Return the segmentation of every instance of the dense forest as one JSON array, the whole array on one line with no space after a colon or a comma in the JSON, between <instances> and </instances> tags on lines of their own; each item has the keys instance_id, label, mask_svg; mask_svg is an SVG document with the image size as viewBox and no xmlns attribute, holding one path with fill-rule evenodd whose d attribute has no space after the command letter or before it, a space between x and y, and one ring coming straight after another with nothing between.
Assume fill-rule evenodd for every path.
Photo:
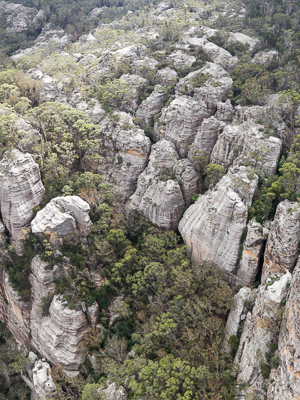
<instances>
[{"instance_id":1,"label":"dense forest","mask_svg":"<svg viewBox=\"0 0 300 400\"><path fill-rule=\"evenodd\" d=\"M1 264L8 272L11 285L26 303L31 300L30 263L37 254L50 270L58 263L72 266L65 275L55 280L55 294L62 294L70 309L78 310L83 302L89 307L96 301L100 309L98 322L102 329L91 329L80 345L90 350L77 378L68 378L59 367L52 367L52 375L61 399L104 399L98 390L109 381L126 387L127 399L159 400L234 399L241 389L236 385L234 359L242 332L230 339L231 354L221 351L226 320L239 286L230 284L224 272L207 262L201 264L191 263L179 231L166 231L152 225L135 213L127 216L121 196L99 174L84 170L81 165L94 161L91 150L100 147L100 128L82 111L54 101L40 103L41 84L29 76L26 71L38 64L45 73L58 78L65 74L73 75L63 88L68 93L79 86L87 101L96 97L109 117L112 126L118 126L120 118L114 112L116 108L132 114L130 85L119 78L130 71L128 59L114 60L105 76L96 77L84 76L82 68L69 56L61 56L58 51L39 50L15 61L9 57L19 50L32 46L46 24L63 29L71 38L69 47L79 48L78 39L92 30L107 48L124 37L130 42L132 31L156 24L147 17L148 10L158 2L130 0L15 0L19 4L45 11L45 20L19 33L6 32L6 15L0 15L0 126L1 154L17 145L21 137L14 124L20 115L29 118L34 128L41 131L46 144L43 159L39 161L43 183L46 191L41 204L34 209L35 214L56 196L78 195L91 206L90 217L93 224L91 233L85 239L65 238L57 250L45 236L27 235L22 256L16 254L10 240L1 249ZM259 168L255 169L259 182L248 217L262 223L273 218L281 200L299 201L300 159L299 113L300 101L300 3L289 0L245 0L246 17L231 27L224 16L206 24L218 31L207 40L225 49L233 56L239 56L238 64L229 72L234 87L228 97L233 106L264 105L268 96L275 95L276 107L281 122L275 124L271 114L259 120L268 136L281 137L283 147L278 169L275 175L266 177ZM30 392L20 377L26 366L26 352L20 351L2 323L0 329L0 400L30 399ZM177 0L173 4L183 12L174 22L157 24L158 38L144 40L148 54L159 62L159 68L174 67L168 55L175 49L183 31L189 28L188 12L197 6L196 1L185 3ZM193 200L215 186L227 171L224 167L210 162L204 155L195 153L193 163L198 175L199 189ZM191 66L178 68L178 76L182 78L202 67L208 59L202 50L192 45L185 51L196 59ZM228 30L245 30L260 40L250 51L248 45L229 42ZM146 68L141 74L147 81L138 98L139 105L154 91L154 73ZM137 128L141 127L154 144L154 126L161 114L146 125L137 116L133 120ZM275 50L279 55L263 65L251 61L257 52ZM43 315L47 315L53 295L43 298ZM99 289L90 270L99 273L104 283ZM118 308L118 320L113 324L109 323L114 306ZM104 9L95 19L90 18L90 12L97 7ZM169 104L173 91L172 87L167 87L165 105ZM174 173L167 169L159 179L165 182ZM208 10L197 23L201 26L211 16ZM193 85L200 87L208 78L202 75ZM222 6L214 2L214 12L222 12ZM259 274L252 287L260 286ZM288 127L281 133L280 123ZM240 245L242 252L244 235ZM206 6L210 1L201 1Z\"/></svg>"}]
</instances>

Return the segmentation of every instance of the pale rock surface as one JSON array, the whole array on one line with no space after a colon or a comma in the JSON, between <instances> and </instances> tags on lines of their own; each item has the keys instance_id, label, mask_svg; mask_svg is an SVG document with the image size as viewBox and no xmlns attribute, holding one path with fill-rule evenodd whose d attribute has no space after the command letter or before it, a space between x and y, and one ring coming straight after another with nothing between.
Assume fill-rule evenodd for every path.
<instances>
[{"instance_id":1,"label":"pale rock surface","mask_svg":"<svg viewBox=\"0 0 300 400\"><path fill-rule=\"evenodd\" d=\"M234 108L234 117L233 124L242 124L245 122L258 123L258 121L260 121L264 122L266 117L266 107L264 106L247 106L243 107L239 105Z\"/></svg>"},{"instance_id":2,"label":"pale rock surface","mask_svg":"<svg viewBox=\"0 0 300 400\"><path fill-rule=\"evenodd\" d=\"M175 88L176 92L179 93L192 96L198 100L203 100L206 104L210 115L214 114L216 110L218 102L223 101L231 89L234 82L222 67L212 62L208 62L200 69L190 73L185 77L180 79ZM197 83L200 79L201 84Z\"/></svg>"},{"instance_id":3,"label":"pale rock surface","mask_svg":"<svg viewBox=\"0 0 300 400\"><path fill-rule=\"evenodd\" d=\"M155 76L155 80L156 84L166 87L170 87L174 86L177 82L178 76L176 71L175 70L168 67L166 67L166 68L158 70Z\"/></svg>"},{"instance_id":4,"label":"pale rock surface","mask_svg":"<svg viewBox=\"0 0 300 400\"><path fill-rule=\"evenodd\" d=\"M139 107L136 112L136 117L141 119L143 123L143 127L150 124L152 117L159 113L163 107L167 99L165 88L159 85L156 85L153 92L151 93L149 97L144 100Z\"/></svg>"},{"instance_id":5,"label":"pale rock surface","mask_svg":"<svg viewBox=\"0 0 300 400\"><path fill-rule=\"evenodd\" d=\"M216 264L223 270L230 274L235 274L238 258L239 247L244 228L246 227L248 214L247 210L252 201L253 196L258 184L258 178L256 175L249 177L248 171L246 167L235 167L230 169L227 175L222 178L215 188L200 196L196 202L188 208L179 224L179 230L188 248L188 252L192 260L200 263L204 261L209 261Z\"/></svg>"},{"instance_id":6,"label":"pale rock surface","mask_svg":"<svg viewBox=\"0 0 300 400\"><path fill-rule=\"evenodd\" d=\"M83 311L70 310L65 304L61 295L55 295L49 309L49 315L42 318L35 342L38 346L39 352L56 366L62 366L68 371L77 371L79 367L85 359L87 350L83 352L79 346L88 330L89 325L87 319Z\"/></svg>"},{"instance_id":7,"label":"pale rock surface","mask_svg":"<svg viewBox=\"0 0 300 400\"><path fill-rule=\"evenodd\" d=\"M118 387L116 385L114 382L109 382L104 386L103 386L99 389L99 393L101 393L105 395L105 399L108 400L127 400L127 396L126 391L122 386Z\"/></svg>"},{"instance_id":8,"label":"pale rock surface","mask_svg":"<svg viewBox=\"0 0 300 400\"><path fill-rule=\"evenodd\" d=\"M268 236L268 229L264 227L254 219L248 223L247 228L247 235L243 247L243 251L237 275L236 283L245 286L249 286L254 282L258 272L259 266L260 261L263 254L264 245Z\"/></svg>"},{"instance_id":9,"label":"pale rock surface","mask_svg":"<svg viewBox=\"0 0 300 400\"><path fill-rule=\"evenodd\" d=\"M136 60L132 60L131 67L135 73L145 78L148 72L152 72L155 73L157 69L157 67L158 61L152 58L146 57L143 59Z\"/></svg>"},{"instance_id":10,"label":"pale rock surface","mask_svg":"<svg viewBox=\"0 0 300 400\"><path fill-rule=\"evenodd\" d=\"M128 204L129 211L136 211L156 225L162 228L169 229L176 229L183 212L185 204L184 197L185 196L187 204L189 203L193 194L197 192L197 175L194 169L187 159L178 161L178 154L174 145L165 139L153 144L148 166L144 172L139 177L136 191L131 197ZM182 184L182 191L177 181L180 177Z\"/></svg>"},{"instance_id":11,"label":"pale rock surface","mask_svg":"<svg viewBox=\"0 0 300 400\"><path fill-rule=\"evenodd\" d=\"M229 338L233 335L238 335L238 329L240 325L242 320L242 316L246 317L247 313L245 305L246 300L249 304L253 303L253 298L255 295L250 288L244 287L239 290L239 291L234 297L234 301L227 320L225 330L225 336L223 344L223 349L228 352L230 351L228 342Z\"/></svg>"},{"instance_id":12,"label":"pale rock surface","mask_svg":"<svg viewBox=\"0 0 300 400\"><path fill-rule=\"evenodd\" d=\"M196 60L196 58L185 53L184 53L180 50L177 51L172 53L168 58L173 61L174 66L177 70L179 68L190 67Z\"/></svg>"},{"instance_id":13,"label":"pale rock surface","mask_svg":"<svg viewBox=\"0 0 300 400\"><path fill-rule=\"evenodd\" d=\"M101 142L98 148L96 147L90 150L90 154L82 159L82 165L85 170L99 173L107 182L114 185L114 189L125 199L133 193L139 176L146 168L151 147L151 143L149 138L145 136L144 131L140 129L134 124L131 116L124 112L118 112L113 115L117 118L112 120L109 116L103 119L100 124L101 136ZM98 159L95 159L94 155L98 155Z\"/></svg>"},{"instance_id":14,"label":"pale rock surface","mask_svg":"<svg viewBox=\"0 0 300 400\"><path fill-rule=\"evenodd\" d=\"M15 128L17 132L19 139L18 144L18 148L21 152L25 153L26 152L33 153L37 150L35 148L37 144L41 143L42 137L38 130L34 129L30 123L24 119L23 118L19 118L16 122L15 124Z\"/></svg>"},{"instance_id":15,"label":"pale rock surface","mask_svg":"<svg viewBox=\"0 0 300 400\"><path fill-rule=\"evenodd\" d=\"M251 62L262 66L268 66L270 65L272 61L278 57L278 51L276 50L271 50L269 51L263 51L256 53Z\"/></svg>"},{"instance_id":16,"label":"pale rock surface","mask_svg":"<svg viewBox=\"0 0 300 400\"><path fill-rule=\"evenodd\" d=\"M278 273L283 273L286 269L291 272L295 265L298 255L298 243L300 239L300 208L298 203L294 203L287 200L285 200L278 205L273 223L272 224L268 238L265 251L262 277L264 282L269 274Z\"/></svg>"},{"instance_id":17,"label":"pale rock surface","mask_svg":"<svg viewBox=\"0 0 300 400\"><path fill-rule=\"evenodd\" d=\"M232 122L234 114L234 110L230 100L229 99L225 102L218 102L217 105L217 109L215 117L220 121L222 121L228 124Z\"/></svg>"},{"instance_id":18,"label":"pale rock surface","mask_svg":"<svg viewBox=\"0 0 300 400\"><path fill-rule=\"evenodd\" d=\"M58 197L53 199L47 204L45 208L38 212L31 224L32 233L38 234L43 233L52 238L55 233L60 238L77 233L83 235L89 235L92 223L91 222L89 216L90 207L88 203L83 200L78 196L67 196L63 197Z\"/></svg>"},{"instance_id":19,"label":"pale rock surface","mask_svg":"<svg viewBox=\"0 0 300 400\"><path fill-rule=\"evenodd\" d=\"M6 28L7 32L12 33L12 34L21 32L28 29L29 27L33 26L34 22L36 23L45 21L43 17L44 12L40 14L37 9L23 6L24 5L12 3L4 1L0 1L0 17L7 15L6 20Z\"/></svg>"},{"instance_id":20,"label":"pale rock surface","mask_svg":"<svg viewBox=\"0 0 300 400\"><path fill-rule=\"evenodd\" d=\"M189 147L193 142L198 128L207 114L207 109L206 104L202 101L197 101L188 96L177 96L168 107L163 108L161 117L155 125L154 130L155 139L158 141L165 138L174 144L180 157L184 157L188 154Z\"/></svg>"},{"instance_id":21,"label":"pale rock surface","mask_svg":"<svg viewBox=\"0 0 300 400\"><path fill-rule=\"evenodd\" d=\"M50 366L47 362L40 360L35 362L34 367L32 371L33 385L31 396L31 400L45 400L57 398L57 389L52 377L51 372Z\"/></svg>"},{"instance_id":22,"label":"pale rock surface","mask_svg":"<svg viewBox=\"0 0 300 400\"><path fill-rule=\"evenodd\" d=\"M135 111L138 107L137 103L140 96L142 95L148 84L147 80L137 75L123 74L120 79L128 83L129 84L129 88L126 94L126 98L128 98L132 101L130 103L126 105L126 109L123 110L126 111L131 110Z\"/></svg>"},{"instance_id":23,"label":"pale rock surface","mask_svg":"<svg viewBox=\"0 0 300 400\"><path fill-rule=\"evenodd\" d=\"M42 182L38 164L33 159L29 153L23 153L16 149L5 153L0 163L0 199L2 220L7 229L15 240L19 240L21 230L29 224L33 216L33 208L41 202L45 190Z\"/></svg>"},{"instance_id":24,"label":"pale rock surface","mask_svg":"<svg viewBox=\"0 0 300 400\"><path fill-rule=\"evenodd\" d=\"M222 132L225 124L216 119L213 115L212 117L204 119L201 125L198 129L192 146L189 151L188 157L191 161L193 157L196 150L200 151L203 155L210 155L219 136Z\"/></svg>"},{"instance_id":25,"label":"pale rock surface","mask_svg":"<svg viewBox=\"0 0 300 400\"><path fill-rule=\"evenodd\" d=\"M255 38L253 38L241 32L236 32L232 33L232 31L230 34L229 41L235 43L233 42L238 42L249 46L249 51L253 50L257 43L258 45L259 41L259 40Z\"/></svg>"},{"instance_id":26,"label":"pale rock surface","mask_svg":"<svg viewBox=\"0 0 300 400\"><path fill-rule=\"evenodd\" d=\"M30 311L29 304L23 301L18 294L16 290L14 290L9 281L8 273L4 269L0 269L0 319L6 326L13 335L16 340L22 344L28 349L30 345Z\"/></svg>"},{"instance_id":27,"label":"pale rock surface","mask_svg":"<svg viewBox=\"0 0 300 400\"><path fill-rule=\"evenodd\" d=\"M294 400L300 398L300 382L299 378L300 364L300 314L299 310L300 298L300 263L298 262L294 272L290 291L282 321L279 337L278 352L280 359L280 364L277 370L273 368L270 377L273 381L268 388L268 400Z\"/></svg>"},{"instance_id":28,"label":"pale rock surface","mask_svg":"<svg viewBox=\"0 0 300 400\"><path fill-rule=\"evenodd\" d=\"M272 175L276 172L279 159L281 153L282 143L280 139L266 136L263 132L264 128L260 125L248 122L241 125L227 125L219 136L211 154L210 162L228 167L233 163L233 165L245 165L260 168L266 176Z\"/></svg>"},{"instance_id":29,"label":"pale rock surface","mask_svg":"<svg viewBox=\"0 0 300 400\"><path fill-rule=\"evenodd\" d=\"M266 363L265 353L269 351L270 346L276 338L276 331L281 320L281 301L286 298L288 290L288 286L292 278L290 273L287 270L284 275L278 276L279 280L272 281L270 286L262 285L259 288L252 314L252 318L250 326L251 335L246 340L239 365L237 383L246 383L254 385L260 374L260 363Z\"/></svg>"},{"instance_id":30,"label":"pale rock surface","mask_svg":"<svg viewBox=\"0 0 300 400\"><path fill-rule=\"evenodd\" d=\"M250 325L251 327L252 312L250 311L248 311L244 320L243 330L241 335L240 340L239 346L235 356L234 363L237 364L239 363L242 353L243 349L243 345L249 336L251 336ZM256 297L256 289L254 294L253 292L253 299L255 295Z\"/></svg>"}]
</instances>

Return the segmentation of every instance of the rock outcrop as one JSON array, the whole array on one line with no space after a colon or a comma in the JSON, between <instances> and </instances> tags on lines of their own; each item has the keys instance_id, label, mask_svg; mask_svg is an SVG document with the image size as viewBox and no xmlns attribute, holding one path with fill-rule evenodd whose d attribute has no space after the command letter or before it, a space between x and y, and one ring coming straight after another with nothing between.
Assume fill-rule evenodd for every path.
<instances>
[{"instance_id":1,"label":"rock outcrop","mask_svg":"<svg viewBox=\"0 0 300 400\"><path fill-rule=\"evenodd\" d=\"M43 233L47 235L50 239L55 241L55 235L58 238L63 238L69 235L78 234L86 236L90 233L92 223L91 222L89 216L90 207L88 203L83 200L78 196L68 196L64 197L58 197L53 199L47 204L45 208L38 212L31 224L32 233L38 234Z\"/></svg>"},{"instance_id":2,"label":"rock outcrop","mask_svg":"<svg viewBox=\"0 0 300 400\"><path fill-rule=\"evenodd\" d=\"M287 270L284 275L278 274L277 280L270 281L267 285L261 285L259 288L252 314L251 324L249 330L250 335L246 339L239 366L237 379L238 383L247 383L250 385L254 385L261 372L261 365L267 362L265 354L269 352L271 343L276 343L277 339L279 326L281 319L281 313L282 301L286 298L289 284L292 278L290 273Z\"/></svg>"},{"instance_id":3,"label":"rock outcrop","mask_svg":"<svg viewBox=\"0 0 300 400\"><path fill-rule=\"evenodd\" d=\"M35 364L32 373L33 386L31 396L31 400L43 400L58 399L57 389L52 377L51 372L50 365L46 362L42 360L35 361Z\"/></svg>"},{"instance_id":4,"label":"rock outcrop","mask_svg":"<svg viewBox=\"0 0 300 400\"><path fill-rule=\"evenodd\" d=\"M6 326L13 335L16 340L22 344L28 349L30 346L30 305L22 300L17 291L13 289L12 285L10 284L8 274L4 269L0 269L0 319Z\"/></svg>"},{"instance_id":5,"label":"rock outcrop","mask_svg":"<svg viewBox=\"0 0 300 400\"><path fill-rule=\"evenodd\" d=\"M89 156L82 159L82 166L87 170L98 173L108 182L114 185L114 189L125 199L133 193L139 176L146 168L150 151L151 145L150 139L146 137L143 130L134 125L131 115L122 112L113 115L113 118L107 117L102 120L100 125L101 133L101 143L99 147L90 149Z\"/></svg>"},{"instance_id":6,"label":"rock outcrop","mask_svg":"<svg viewBox=\"0 0 300 400\"><path fill-rule=\"evenodd\" d=\"M55 365L64 367L66 371L77 371L85 359L88 349L81 350L79 346L88 330L89 326L86 315L81 311L73 310L69 308L61 295L55 295L51 303L49 310L49 315L42 318L35 340L35 344L38 344L38 348L40 353Z\"/></svg>"},{"instance_id":7,"label":"rock outcrop","mask_svg":"<svg viewBox=\"0 0 300 400\"><path fill-rule=\"evenodd\" d=\"M281 140L277 138L264 135L264 129L261 125L250 123L245 123L241 125L227 125L224 129L222 134L220 134L211 154L211 162L227 167L231 165L245 165L260 168L266 176L272 175L276 172L282 146Z\"/></svg>"},{"instance_id":8,"label":"rock outcrop","mask_svg":"<svg viewBox=\"0 0 300 400\"><path fill-rule=\"evenodd\" d=\"M42 183L38 164L33 159L29 153L24 154L16 149L6 153L0 163L0 198L2 221L12 236L12 238L16 240L20 239L20 233L22 229L28 225L33 217L33 208L41 202L45 190Z\"/></svg>"},{"instance_id":9,"label":"rock outcrop","mask_svg":"<svg viewBox=\"0 0 300 400\"><path fill-rule=\"evenodd\" d=\"M249 288L243 287L234 297L234 302L229 314L226 325L225 330L225 336L223 345L223 349L228 352L230 351L228 341L232 335L237 335L240 327L242 327L243 322L247 317L247 305L250 306L253 304L256 293Z\"/></svg>"},{"instance_id":10,"label":"rock outcrop","mask_svg":"<svg viewBox=\"0 0 300 400\"><path fill-rule=\"evenodd\" d=\"M289 296L286 304L286 308L283 317L279 335L278 350L280 364L277 370L276 369L272 370L270 377L271 384L269 386L267 396L269 400L294 400L300 398L300 384L299 377L300 355L300 315L299 311L300 297L300 263L298 262L294 272Z\"/></svg>"},{"instance_id":11,"label":"rock outcrop","mask_svg":"<svg viewBox=\"0 0 300 400\"><path fill-rule=\"evenodd\" d=\"M167 99L166 89L160 85L156 85L153 92L143 101L136 112L136 117L142 119L142 126L144 127L150 124L152 118L161 111Z\"/></svg>"},{"instance_id":12,"label":"rock outcrop","mask_svg":"<svg viewBox=\"0 0 300 400\"><path fill-rule=\"evenodd\" d=\"M204 101L207 106L209 115L213 115L215 113L218 103L223 101L231 89L233 84L233 81L223 68L216 64L208 62L200 69L190 73L185 77L180 79L175 88L176 92L186 95L194 96L195 99Z\"/></svg>"},{"instance_id":13,"label":"rock outcrop","mask_svg":"<svg viewBox=\"0 0 300 400\"><path fill-rule=\"evenodd\" d=\"M292 272L298 256L300 235L300 208L298 203L295 203L285 200L278 205L273 223L272 224L266 246L262 275L263 282L265 281L268 275L271 275L275 273L284 273L285 270Z\"/></svg>"},{"instance_id":14,"label":"rock outcrop","mask_svg":"<svg viewBox=\"0 0 300 400\"><path fill-rule=\"evenodd\" d=\"M258 178L256 175L248 177L248 171L246 167L236 167L230 169L227 175L223 177L214 190L209 190L206 194L199 196L198 200L193 205L188 208L179 224L179 230L188 248L188 253L193 261L198 262L210 261L216 264L222 269L230 274L234 274L236 270L240 242L242 235L247 223L248 214L247 209L251 202L258 183Z\"/></svg>"},{"instance_id":15,"label":"rock outcrop","mask_svg":"<svg viewBox=\"0 0 300 400\"><path fill-rule=\"evenodd\" d=\"M198 129L192 146L189 151L188 158L192 159L195 149L199 151L204 155L210 155L219 136L223 130L225 124L216 119L213 115L212 117L204 119L201 125Z\"/></svg>"},{"instance_id":16,"label":"rock outcrop","mask_svg":"<svg viewBox=\"0 0 300 400\"><path fill-rule=\"evenodd\" d=\"M237 274L236 283L245 286L249 286L254 282L256 277L258 273L259 267L260 262L263 255L264 246L268 235L268 229L264 227L253 219L248 223L247 228L247 235L243 245L243 251L242 256Z\"/></svg>"},{"instance_id":17,"label":"rock outcrop","mask_svg":"<svg viewBox=\"0 0 300 400\"><path fill-rule=\"evenodd\" d=\"M157 140L166 139L173 142L180 157L184 157L187 155L189 146L193 143L197 130L203 119L207 114L207 109L206 104L202 101L197 101L187 96L179 96L173 100L169 106L163 109L162 115L156 124L154 129L155 133L155 139Z\"/></svg>"},{"instance_id":18,"label":"rock outcrop","mask_svg":"<svg viewBox=\"0 0 300 400\"><path fill-rule=\"evenodd\" d=\"M230 100L229 99L225 102L218 102L217 104L217 108L216 115L215 115L217 119L224 122L228 124L232 122L234 115L234 109Z\"/></svg>"},{"instance_id":19,"label":"rock outcrop","mask_svg":"<svg viewBox=\"0 0 300 400\"><path fill-rule=\"evenodd\" d=\"M156 84L166 87L174 87L177 82L178 76L176 71L175 70L168 67L158 70L155 76L155 80Z\"/></svg>"},{"instance_id":20,"label":"rock outcrop","mask_svg":"<svg viewBox=\"0 0 300 400\"><path fill-rule=\"evenodd\" d=\"M138 179L137 189L130 199L128 206L129 210L138 212L154 224L162 228L169 229L176 229L183 212L185 204L184 197L185 196L187 204L191 201L191 196L197 192L197 184L198 178L194 169L188 160L177 161L179 157L174 145L170 142L164 139L153 145L148 166ZM181 180L182 190L179 184Z\"/></svg>"}]
</instances>

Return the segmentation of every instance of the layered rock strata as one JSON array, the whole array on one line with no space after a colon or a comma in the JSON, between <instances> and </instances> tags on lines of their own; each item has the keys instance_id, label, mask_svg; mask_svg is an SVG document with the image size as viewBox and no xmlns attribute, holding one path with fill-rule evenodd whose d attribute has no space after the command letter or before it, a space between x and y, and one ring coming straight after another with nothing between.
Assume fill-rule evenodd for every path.
<instances>
[{"instance_id":1,"label":"layered rock strata","mask_svg":"<svg viewBox=\"0 0 300 400\"><path fill-rule=\"evenodd\" d=\"M298 262L294 272L289 295L280 330L278 346L278 351L280 362L278 369L272 370L270 377L271 384L269 386L267 396L269 400L294 400L300 398L300 382L299 378L300 364L300 314L299 310L300 298L300 262Z\"/></svg>"},{"instance_id":2,"label":"layered rock strata","mask_svg":"<svg viewBox=\"0 0 300 400\"><path fill-rule=\"evenodd\" d=\"M226 167L232 165L243 165L250 166L261 169L267 177L268 176L272 175L276 172L279 159L281 153L282 143L280 139L273 137L269 137L263 134L264 129L261 125L250 123L245 123L241 125L227 125L224 129L222 134L220 134L211 154L211 163L220 164Z\"/></svg>"},{"instance_id":3,"label":"layered rock strata","mask_svg":"<svg viewBox=\"0 0 300 400\"><path fill-rule=\"evenodd\" d=\"M142 119L142 126L144 127L150 124L152 118L161 111L167 99L166 91L164 87L160 85L156 85L153 92L143 101L136 112L136 117Z\"/></svg>"},{"instance_id":4,"label":"layered rock strata","mask_svg":"<svg viewBox=\"0 0 300 400\"><path fill-rule=\"evenodd\" d=\"M59 239L73 234L88 235L92 224L89 217L90 205L78 196L67 196L65 197L58 197L53 199L47 204L45 208L38 212L31 224L32 233L38 234L43 233L47 235L51 240L55 242L55 236Z\"/></svg>"},{"instance_id":5,"label":"layered rock strata","mask_svg":"<svg viewBox=\"0 0 300 400\"><path fill-rule=\"evenodd\" d=\"M86 170L99 173L106 181L114 185L114 189L124 198L129 197L134 191L139 176L146 168L151 147L150 139L146 137L143 130L138 128L133 122L131 116L123 112L115 113L113 118L107 117L102 120L100 125L101 133L101 145L90 150L90 154L82 160L82 165Z\"/></svg>"},{"instance_id":6,"label":"layered rock strata","mask_svg":"<svg viewBox=\"0 0 300 400\"><path fill-rule=\"evenodd\" d=\"M6 153L0 163L0 198L2 221L14 239L19 240L21 229L28 225L33 217L33 208L41 202L45 190L42 183L38 164L33 159L29 153L24 154L16 149Z\"/></svg>"},{"instance_id":7,"label":"layered rock strata","mask_svg":"<svg viewBox=\"0 0 300 400\"><path fill-rule=\"evenodd\" d=\"M271 344L276 344L280 322L282 317L281 313L282 301L286 298L290 282L292 278L290 273L287 270L285 274L278 274L277 280L270 281L267 285L261 285L259 288L252 314L252 317L249 329L249 335L245 342L238 368L238 375L237 379L238 383L247 383L253 386L261 373L261 365L268 362L265 354L269 352Z\"/></svg>"},{"instance_id":8,"label":"layered rock strata","mask_svg":"<svg viewBox=\"0 0 300 400\"><path fill-rule=\"evenodd\" d=\"M136 211L142 215L154 224L162 228L169 229L176 229L183 212L185 205L190 203L192 195L197 192L198 178L194 168L188 160L180 160L174 145L170 142L164 139L153 145L149 161L149 165L146 169L139 177L136 191L131 197L128 204L129 211ZM180 180L181 186L178 184Z\"/></svg>"},{"instance_id":9,"label":"layered rock strata","mask_svg":"<svg viewBox=\"0 0 300 400\"><path fill-rule=\"evenodd\" d=\"M206 104L210 115L214 114L217 108L217 104L223 101L231 89L233 84L233 81L223 68L216 64L208 62L200 69L190 73L185 77L180 79L175 88L176 92L186 95L193 96L195 99L204 101Z\"/></svg>"},{"instance_id":10,"label":"layered rock strata","mask_svg":"<svg viewBox=\"0 0 300 400\"><path fill-rule=\"evenodd\" d=\"M207 109L206 104L202 101L197 101L187 96L180 96L173 100L169 106L163 109L162 114L154 129L155 133L155 138L157 141L165 138L174 144L180 157L184 157L187 155L189 147L193 142L198 128L207 114Z\"/></svg>"},{"instance_id":11,"label":"layered rock strata","mask_svg":"<svg viewBox=\"0 0 300 400\"><path fill-rule=\"evenodd\" d=\"M198 200L193 205L188 208L179 224L179 230L188 248L188 253L193 261L198 262L210 261L216 264L227 273L234 274L236 270L240 242L242 235L247 223L248 211L248 206L251 205L252 198L257 187L258 181L258 177L255 175L249 177L248 171L246 167L236 167L229 170L229 172L217 185L215 189L209 190L206 194L199 196Z\"/></svg>"},{"instance_id":12,"label":"layered rock strata","mask_svg":"<svg viewBox=\"0 0 300 400\"><path fill-rule=\"evenodd\" d=\"M278 205L273 223L271 227L265 251L262 275L262 280L265 281L268 275L271 275L275 273L283 273L287 270L292 272L298 256L300 235L300 208L298 203L295 203L285 200Z\"/></svg>"},{"instance_id":13,"label":"layered rock strata","mask_svg":"<svg viewBox=\"0 0 300 400\"><path fill-rule=\"evenodd\" d=\"M264 247L266 240L268 236L268 229L264 227L259 223L252 219L247 226L247 235L243 247L242 257L240 262L239 267L237 274L236 283L245 286L249 286L254 282L256 277L258 273L259 267L260 262L263 255Z\"/></svg>"}]
</instances>

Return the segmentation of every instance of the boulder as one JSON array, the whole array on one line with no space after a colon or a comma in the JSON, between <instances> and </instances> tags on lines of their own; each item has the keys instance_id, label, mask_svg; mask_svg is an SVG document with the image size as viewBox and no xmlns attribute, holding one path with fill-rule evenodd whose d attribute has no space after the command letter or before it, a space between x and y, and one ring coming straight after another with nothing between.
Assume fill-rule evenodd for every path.
<instances>
[{"instance_id":1,"label":"boulder","mask_svg":"<svg viewBox=\"0 0 300 400\"><path fill-rule=\"evenodd\" d=\"M51 372L50 365L46 362L41 360L35 362L34 367L32 373L33 386L31 394L31 400L45 400L58 398L57 389L52 377Z\"/></svg>"},{"instance_id":2,"label":"boulder","mask_svg":"<svg viewBox=\"0 0 300 400\"><path fill-rule=\"evenodd\" d=\"M278 205L273 223L272 224L268 238L265 251L262 275L262 279L264 282L269 274L279 273L283 273L287 270L292 272L298 256L300 235L300 211L299 204L288 201L290 200L285 200Z\"/></svg>"},{"instance_id":3,"label":"boulder","mask_svg":"<svg viewBox=\"0 0 300 400\"><path fill-rule=\"evenodd\" d=\"M280 139L274 137L265 135L263 126L253 123L247 122L241 125L227 125L219 136L211 154L211 163L220 164L227 168L231 165L243 165L250 166L261 169L267 177L268 176L275 174L281 153L282 143Z\"/></svg>"},{"instance_id":4,"label":"boulder","mask_svg":"<svg viewBox=\"0 0 300 400\"><path fill-rule=\"evenodd\" d=\"M45 190L42 182L38 164L33 159L29 153L23 153L16 149L5 153L0 163L0 198L2 221L10 233L13 239L18 240L20 239L21 230L29 224L33 217L33 208L41 202Z\"/></svg>"},{"instance_id":5,"label":"boulder","mask_svg":"<svg viewBox=\"0 0 300 400\"><path fill-rule=\"evenodd\" d=\"M161 117L155 125L154 132L154 136L156 140L166 139L173 142L180 157L184 157L187 155L189 147L193 142L198 128L207 114L207 109L206 104L202 101L197 101L190 97L186 96L177 96L168 107L163 108Z\"/></svg>"},{"instance_id":6,"label":"boulder","mask_svg":"<svg viewBox=\"0 0 300 400\"><path fill-rule=\"evenodd\" d=\"M240 262L239 267L237 274L236 283L245 286L250 286L254 282L259 270L259 266L263 253L264 248L268 234L268 229L264 227L253 219L248 223L247 228L247 235L243 247L242 257Z\"/></svg>"},{"instance_id":7,"label":"boulder","mask_svg":"<svg viewBox=\"0 0 300 400\"><path fill-rule=\"evenodd\" d=\"M68 196L64 197L58 197L53 199L47 204L45 208L38 212L31 224L32 233L38 234L43 233L49 236L53 240L55 241L55 234L59 238L63 238L69 235L77 234L84 235L89 235L92 224L89 217L90 206L78 196Z\"/></svg>"},{"instance_id":8,"label":"boulder","mask_svg":"<svg viewBox=\"0 0 300 400\"><path fill-rule=\"evenodd\" d=\"M247 209L251 204L252 198L257 187L258 179L257 175L249 176L247 167L236 167L229 170L228 174L222 178L215 188L200 196L196 202L188 208L179 224L179 230L188 248L188 252L192 260L200 263L206 261L216 264L223 270L230 274L235 274L237 265L240 242L242 235L247 223L248 212Z\"/></svg>"},{"instance_id":9,"label":"boulder","mask_svg":"<svg viewBox=\"0 0 300 400\"><path fill-rule=\"evenodd\" d=\"M233 81L222 67L212 62L207 62L202 68L190 73L185 77L180 79L175 88L176 92L186 95L194 96L195 99L204 101L207 106L209 115L213 115L215 113L218 103L223 101L233 86Z\"/></svg>"},{"instance_id":10,"label":"boulder","mask_svg":"<svg viewBox=\"0 0 300 400\"><path fill-rule=\"evenodd\" d=\"M150 96L143 101L136 112L136 117L142 119L142 126L144 127L150 124L152 118L161 111L167 99L166 92L164 86L156 85L153 92L150 95Z\"/></svg>"}]
</instances>

